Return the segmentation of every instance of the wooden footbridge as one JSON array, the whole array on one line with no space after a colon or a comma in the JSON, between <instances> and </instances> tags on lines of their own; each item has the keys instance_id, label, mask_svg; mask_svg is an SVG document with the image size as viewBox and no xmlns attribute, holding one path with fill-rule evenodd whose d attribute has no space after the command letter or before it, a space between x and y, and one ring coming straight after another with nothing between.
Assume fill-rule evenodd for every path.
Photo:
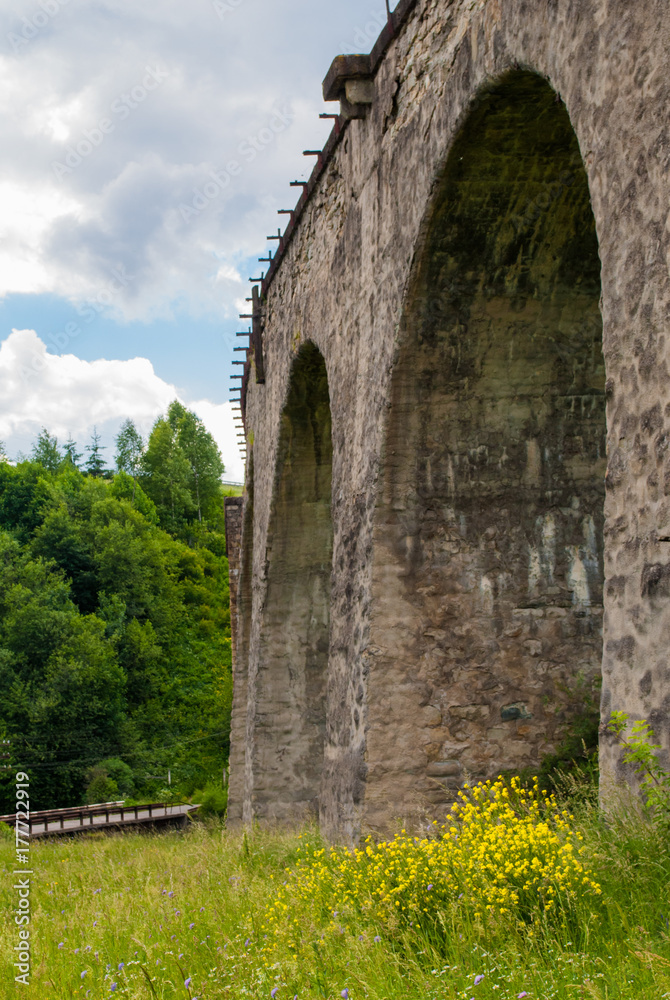
<instances>
[{"instance_id":1,"label":"wooden footbridge","mask_svg":"<svg viewBox=\"0 0 670 1000\"><path fill-rule=\"evenodd\" d=\"M17 817L21 824L22 838L33 839L105 830L114 831L119 829L143 827L184 826L188 821L188 816L198 809L198 805L175 805L160 803L127 806L121 801L79 807L31 812L28 816L21 813L0 816L0 821L14 827Z\"/></svg>"}]
</instances>

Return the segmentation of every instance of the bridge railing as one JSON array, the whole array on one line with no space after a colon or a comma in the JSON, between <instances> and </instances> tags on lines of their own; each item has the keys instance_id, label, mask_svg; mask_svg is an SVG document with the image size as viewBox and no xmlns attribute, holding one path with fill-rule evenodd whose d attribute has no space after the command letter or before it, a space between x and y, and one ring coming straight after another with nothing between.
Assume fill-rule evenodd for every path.
<instances>
[{"instance_id":1,"label":"bridge railing","mask_svg":"<svg viewBox=\"0 0 670 1000\"><path fill-rule=\"evenodd\" d=\"M176 819L194 810L198 806L174 806L164 802L124 806L124 801L120 801L61 809L33 811L27 816L22 813L0 816L0 821L13 826L17 818L24 821L28 826L32 836L38 836L60 832L69 832L96 826L115 825L127 823L164 821L172 818Z\"/></svg>"}]
</instances>

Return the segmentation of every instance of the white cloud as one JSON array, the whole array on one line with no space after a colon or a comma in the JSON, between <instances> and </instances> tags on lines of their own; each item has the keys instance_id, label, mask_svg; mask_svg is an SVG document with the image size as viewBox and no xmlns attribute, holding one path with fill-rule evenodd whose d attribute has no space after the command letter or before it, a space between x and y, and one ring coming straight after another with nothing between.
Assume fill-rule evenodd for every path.
<instances>
[{"instance_id":1,"label":"white cloud","mask_svg":"<svg viewBox=\"0 0 670 1000\"><path fill-rule=\"evenodd\" d=\"M334 56L355 37L370 46L384 17L384 0L342 0L337 6L326 0L236 0L223 5L204 0L186 4L183 0L50 0L46 5L13 0L0 8L0 292L52 292L75 301L94 299L114 268L123 265L136 280L118 293L115 308L125 319L167 315L176 299L195 310L231 314L249 275L236 273L241 261L266 251L266 236L279 224L274 209L289 207L296 199L288 180L306 176L314 162L302 158L302 150L324 141L331 123L319 122L321 80ZM236 165L223 191L210 197L202 192L214 173L225 174L230 164ZM204 206L185 219L183 208L204 202Z\"/></svg>"},{"instance_id":2,"label":"white cloud","mask_svg":"<svg viewBox=\"0 0 670 1000\"><path fill-rule=\"evenodd\" d=\"M6 444L10 455L20 451L29 453L32 442L43 426L63 441L71 434L80 447L87 442L95 425L108 448L107 459L111 464L113 456L113 438L123 420L131 418L146 436L155 420L179 394L176 388L157 376L150 361L144 357L123 361L96 360L88 363L70 354L56 355L48 353L44 343L33 330L14 330L0 346L0 382L3 388L0 415L0 437ZM218 444L226 467L226 480L241 482L243 471L230 404L216 404L207 400L191 401L182 398L183 403L199 415Z\"/></svg>"},{"instance_id":3,"label":"white cloud","mask_svg":"<svg viewBox=\"0 0 670 1000\"><path fill-rule=\"evenodd\" d=\"M286 221L274 211L292 207L298 194L287 182L308 177L314 161L301 153L324 142L332 123L317 120L322 109L319 84L338 52L370 49L385 18L385 0L281 0L95 0L4 0L0 8L0 295L51 293L77 303L92 302L122 321L174 316L189 335L197 316L212 314L231 319L247 311L248 277L263 268L246 262L267 252L266 236ZM158 377L148 359L82 361L70 354L50 355L35 331L14 331L0 346L0 434L12 452L27 451L42 425L63 439L70 433L83 445L95 423L109 446L121 420L131 416L146 431L178 391ZM221 447L230 480L243 475L230 406L205 399L186 403L200 413ZM157 86L148 88L147 67L155 71ZM161 346L157 341L151 359L160 360ZM222 372L212 393L228 382ZM77 350L77 341L59 349Z\"/></svg>"}]
</instances>

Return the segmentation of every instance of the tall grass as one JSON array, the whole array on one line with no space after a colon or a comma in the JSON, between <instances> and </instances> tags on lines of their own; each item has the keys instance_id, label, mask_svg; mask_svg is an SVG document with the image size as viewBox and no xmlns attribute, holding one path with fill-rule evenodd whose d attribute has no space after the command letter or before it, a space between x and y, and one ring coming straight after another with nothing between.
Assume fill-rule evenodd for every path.
<instances>
[{"instance_id":1,"label":"tall grass","mask_svg":"<svg viewBox=\"0 0 670 1000\"><path fill-rule=\"evenodd\" d=\"M332 874L345 855L325 849L314 829L290 833L255 829L244 835L228 833L217 823L161 834L97 835L33 844L32 944L34 949L30 987L14 984L13 855L6 841L2 847L0 960L3 974L2 997L41 998L186 998L253 997L278 999L427 1000L596 997L604 1000L670 997L670 844L634 811L605 820L590 794L584 796L570 828L583 837L583 861L603 894L585 896L570 920L539 917L532 922L482 921L468 899L444 906L442 922L395 919L379 908L341 908L342 899L333 898L326 912L322 899L289 892L298 867L323 848L318 862ZM294 935L268 935L268 916L280 902L279 920L294 927Z\"/></svg>"}]
</instances>

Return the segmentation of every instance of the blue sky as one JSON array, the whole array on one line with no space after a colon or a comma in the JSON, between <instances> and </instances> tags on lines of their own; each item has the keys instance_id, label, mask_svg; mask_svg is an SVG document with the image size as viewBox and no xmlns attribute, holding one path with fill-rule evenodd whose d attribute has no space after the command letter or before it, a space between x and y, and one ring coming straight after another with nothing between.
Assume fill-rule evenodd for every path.
<instances>
[{"instance_id":1,"label":"blue sky","mask_svg":"<svg viewBox=\"0 0 670 1000\"><path fill-rule=\"evenodd\" d=\"M200 414L220 443L230 479L239 480L243 472L227 397L239 312L268 245L265 237L283 221L275 213L297 199L288 181L306 176L314 161L301 152L324 143L329 127L317 114L334 109L321 101L321 82L335 54L370 50L385 20L385 1L256 0L5 0L0 13L0 311L0 433L10 455L25 451L41 426L84 444L95 424L109 446L121 420L130 415L145 432L175 394Z\"/></svg>"}]
</instances>

